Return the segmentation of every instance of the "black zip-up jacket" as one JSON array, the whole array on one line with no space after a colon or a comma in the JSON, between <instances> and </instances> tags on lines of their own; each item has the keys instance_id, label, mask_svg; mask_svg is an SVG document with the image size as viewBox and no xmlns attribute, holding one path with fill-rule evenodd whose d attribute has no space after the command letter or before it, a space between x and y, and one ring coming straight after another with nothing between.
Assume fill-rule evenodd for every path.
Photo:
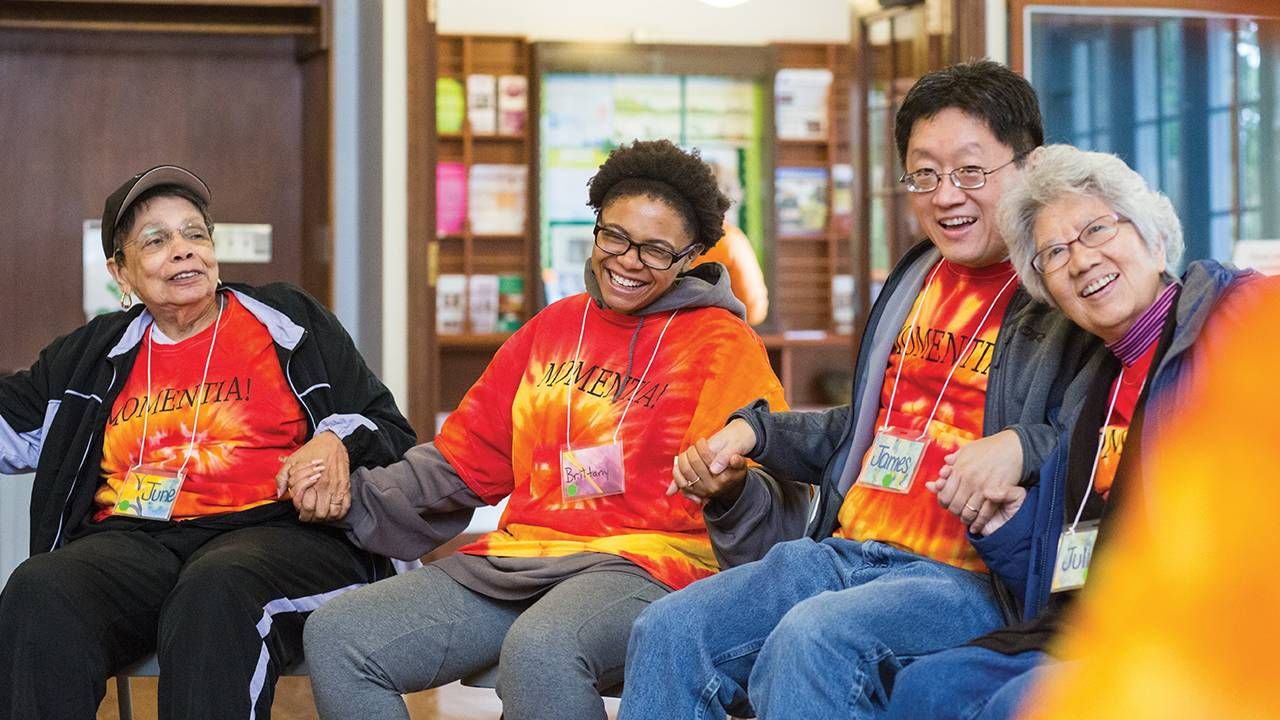
<instances>
[{"instance_id":1,"label":"black zip-up jacket","mask_svg":"<svg viewBox=\"0 0 1280 720\"><path fill-rule=\"evenodd\" d=\"M30 369L0 378L0 473L36 472L31 501L30 551L33 555L59 547L94 512L93 496L100 484L103 434L112 405L129 376L152 316L140 305L128 311L101 316L46 346ZM353 468L385 465L399 459L416 441L414 432L397 407L391 393L367 367L351 339L334 315L300 289L283 283L264 286L224 285L270 332L286 380L305 411L309 439L318 431L330 430L342 438Z\"/></svg>"}]
</instances>

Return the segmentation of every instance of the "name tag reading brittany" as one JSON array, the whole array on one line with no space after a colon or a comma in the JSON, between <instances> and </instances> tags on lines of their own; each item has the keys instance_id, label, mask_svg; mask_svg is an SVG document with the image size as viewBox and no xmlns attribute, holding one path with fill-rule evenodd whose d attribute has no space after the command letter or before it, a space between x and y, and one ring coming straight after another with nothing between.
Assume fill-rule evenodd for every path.
<instances>
[{"instance_id":1,"label":"name tag reading brittany","mask_svg":"<svg viewBox=\"0 0 1280 720\"><path fill-rule=\"evenodd\" d=\"M1078 524L1073 531L1069 529L1062 532L1058 546L1051 586L1051 592L1055 592L1078 589L1085 586L1098 530L1098 523L1095 521Z\"/></svg>"},{"instance_id":2,"label":"name tag reading brittany","mask_svg":"<svg viewBox=\"0 0 1280 720\"><path fill-rule=\"evenodd\" d=\"M926 449L931 441L926 438L919 438L918 434L890 428L879 431L871 448L868 452L857 483L875 489L901 493L909 491Z\"/></svg>"},{"instance_id":3,"label":"name tag reading brittany","mask_svg":"<svg viewBox=\"0 0 1280 720\"><path fill-rule=\"evenodd\" d=\"M621 443L615 442L591 447L561 450L560 457L562 484L562 497L565 501L582 500L622 493L625 489L625 482L622 447Z\"/></svg>"},{"instance_id":4,"label":"name tag reading brittany","mask_svg":"<svg viewBox=\"0 0 1280 720\"><path fill-rule=\"evenodd\" d=\"M185 477L185 472L181 471L175 472L152 466L143 466L129 471L119 493L118 499L111 511L112 515L132 517L153 520L168 521L171 517L173 508Z\"/></svg>"}]
</instances>

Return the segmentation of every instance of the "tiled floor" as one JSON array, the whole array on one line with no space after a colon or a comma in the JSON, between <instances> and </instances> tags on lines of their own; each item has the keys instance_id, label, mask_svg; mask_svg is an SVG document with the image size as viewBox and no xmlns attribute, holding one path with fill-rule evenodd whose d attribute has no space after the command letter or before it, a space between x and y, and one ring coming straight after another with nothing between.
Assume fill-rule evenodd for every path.
<instances>
[{"instance_id":1,"label":"tiled floor","mask_svg":"<svg viewBox=\"0 0 1280 720\"><path fill-rule=\"evenodd\" d=\"M455 683L445 687L408 696L407 701L413 720L497 720L501 712L501 704L493 690L464 687ZM306 678L283 678L278 685L272 716L273 720L311 720L317 717L310 697L310 681ZM150 678L133 680L131 685L135 720L155 720L155 680ZM97 715L98 720L118 720L115 681L108 682L108 693ZM616 717L618 703L617 699L605 699L610 718Z\"/></svg>"}]
</instances>

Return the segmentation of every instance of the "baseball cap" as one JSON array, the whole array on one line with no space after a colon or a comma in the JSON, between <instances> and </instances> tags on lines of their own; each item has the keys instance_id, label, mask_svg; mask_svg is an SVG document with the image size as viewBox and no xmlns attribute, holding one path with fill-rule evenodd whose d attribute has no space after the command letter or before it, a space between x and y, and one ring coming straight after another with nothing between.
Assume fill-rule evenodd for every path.
<instances>
[{"instance_id":1,"label":"baseball cap","mask_svg":"<svg viewBox=\"0 0 1280 720\"><path fill-rule=\"evenodd\" d=\"M129 179L107 198L101 222L101 235L104 254L108 259L113 256L115 248L114 237L115 227L121 217L133 202L146 191L161 185L176 185L189 190L206 203L210 202L211 196L209 188L200 178L190 171L175 165L161 165L142 172Z\"/></svg>"}]
</instances>

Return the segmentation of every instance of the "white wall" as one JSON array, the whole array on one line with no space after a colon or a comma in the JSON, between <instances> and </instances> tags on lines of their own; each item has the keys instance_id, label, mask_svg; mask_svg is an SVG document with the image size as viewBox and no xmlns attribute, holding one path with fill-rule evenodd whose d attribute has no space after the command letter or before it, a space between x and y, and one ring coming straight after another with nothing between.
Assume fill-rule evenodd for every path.
<instances>
[{"instance_id":1,"label":"white wall","mask_svg":"<svg viewBox=\"0 0 1280 720\"><path fill-rule=\"evenodd\" d=\"M13 569L28 557L29 543L29 510L33 476L29 475L9 476L0 474L0 587L2 587Z\"/></svg>"},{"instance_id":2,"label":"white wall","mask_svg":"<svg viewBox=\"0 0 1280 720\"><path fill-rule=\"evenodd\" d=\"M615 0L437 0L437 32L449 34L506 34L524 36L533 41L555 40L560 41L638 42L684 44L761 45L777 41L814 42L847 42L849 38L849 0L749 0L741 6L726 9L710 7L699 0L647 0L638 3Z\"/></svg>"}]
</instances>

